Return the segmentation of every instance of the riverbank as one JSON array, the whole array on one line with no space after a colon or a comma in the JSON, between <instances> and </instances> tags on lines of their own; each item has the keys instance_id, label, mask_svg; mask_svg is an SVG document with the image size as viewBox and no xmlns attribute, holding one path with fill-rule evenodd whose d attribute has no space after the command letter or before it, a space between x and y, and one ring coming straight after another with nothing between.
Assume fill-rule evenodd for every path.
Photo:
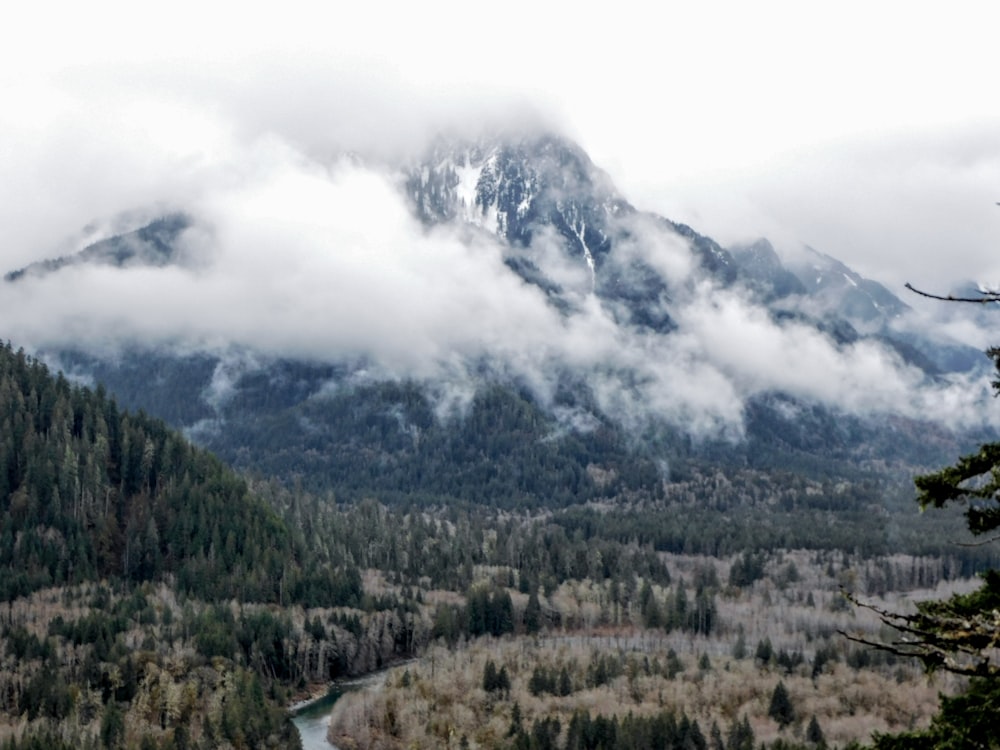
<instances>
[{"instance_id":1,"label":"riverbank","mask_svg":"<svg viewBox=\"0 0 1000 750\"><path fill-rule=\"evenodd\" d=\"M300 735L303 750L338 750L327 738L331 708L344 693L369 687L378 683L388 670L415 660L406 660L365 675L331 682L326 684L321 683L313 684L297 695L299 699L288 706L288 711Z\"/></svg>"},{"instance_id":2,"label":"riverbank","mask_svg":"<svg viewBox=\"0 0 1000 750\"><path fill-rule=\"evenodd\" d=\"M309 686L303 691L297 694L298 700L290 704L287 709L290 714L294 716L314 707L319 703L326 700L334 693L340 694L344 692L374 685L387 671L417 660L411 659L395 663L373 672L358 676L326 683L317 683Z\"/></svg>"},{"instance_id":3,"label":"riverbank","mask_svg":"<svg viewBox=\"0 0 1000 750\"><path fill-rule=\"evenodd\" d=\"M325 686L325 692L321 692L322 686L317 685L310 691L309 696L298 701L289 707L292 722L298 730L303 750L338 750L327 738L332 707L346 693L366 686L370 675L362 678L342 681L336 681Z\"/></svg>"},{"instance_id":4,"label":"riverbank","mask_svg":"<svg viewBox=\"0 0 1000 750\"><path fill-rule=\"evenodd\" d=\"M347 685L347 682L334 681L329 683L317 683L309 686L304 690L296 694L297 699L287 707L288 713L295 716L313 707L317 704L327 699L332 692L339 690L342 692L342 686Z\"/></svg>"}]
</instances>

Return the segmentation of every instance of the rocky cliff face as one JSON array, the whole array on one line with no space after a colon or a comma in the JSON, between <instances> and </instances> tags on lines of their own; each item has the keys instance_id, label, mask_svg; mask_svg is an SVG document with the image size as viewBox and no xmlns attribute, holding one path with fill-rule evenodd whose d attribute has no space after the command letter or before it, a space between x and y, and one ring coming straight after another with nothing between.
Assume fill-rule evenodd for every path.
<instances>
[{"instance_id":1,"label":"rocky cliff face","mask_svg":"<svg viewBox=\"0 0 1000 750\"><path fill-rule=\"evenodd\" d=\"M404 169L404 189L418 217L427 224L452 224L474 227L497 238L508 248L506 264L526 281L541 286L558 306L573 309L572 294L594 294L614 313L617 321L665 332L675 327L667 309L672 279L666 276L635 247L652 243L680 243L691 251L702 269L726 285L736 280L736 268L729 253L709 238L684 225L635 209L616 189L607 174L594 165L585 152L572 142L551 134L466 141L437 140L422 159ZM564 260L578 271L581 281L571 288L547 268L553 259L542 257L541 249L556 247Z\"/></svg>"}]
</instances>

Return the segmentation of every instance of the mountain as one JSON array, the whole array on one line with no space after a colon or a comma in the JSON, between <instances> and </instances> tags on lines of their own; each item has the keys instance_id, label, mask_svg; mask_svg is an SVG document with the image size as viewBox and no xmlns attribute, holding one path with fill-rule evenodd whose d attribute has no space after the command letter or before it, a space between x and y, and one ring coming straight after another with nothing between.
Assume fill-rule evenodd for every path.
<instances>
[{"instance_id":1,"label":"mountain","mask_svg":"<svg viewBox=\"0 0 1000 750\"><path fill-rule=\"evenodd\" d=\"M565 256L586 272L588 288L621 323L667 332L676 327L669 311L678 291L675 284L644 255L627 251L635 245L656 245L680 240L688 246L700 269L720 287L746 289L750 298L774 311L780 320L805 320L843 345L867 336L876 337L909 363L932 375L983 368L981 353L955 343L935 341L896 331L892 325L911 309L879 282L863 277L838 260L806 246L790 263L783 262L767 238L728 248L682 224L634 208L578 146L559 137L547 134L475 141L437 140L423 157L404 171L405 190L415 212L425 224L466 224L494 235L507 246L506 264L527 282L539 286L563 309L573 308L566 289L547 274L532 244L538 236L556 236Z\"/></svg>"},{"instance_id":2,"label":"mountain","mask_svg":"<svg viewBox=\"0 0 1000 750\"><path fill-rule=\"evenodd\" d=\"M864 278L836 259L807 247L804 255L793 268L796 275L805 287L808 295L829 310L846 319L883 328L889 321L904 314L910 308L878 282Z\"/></svg>"},{"instance_id":3,"label":"mountain","mask_svg":"<svg viewBox=\"0 0 1000 750\"><path fill-rule=\"evenodd\" d=\"M190 220L183 215L173 214L155 220L133 231L111 237L88 246L76 254L37 262L23 268L6 273L4 279L8 282L15 282L29 276L42 276L56 272L66 267L86 264L110 266L121 268L142 266L163 267L176 262L176 244L179 234L190 226Z\"/></svg>"},{"instance_id":4,"label":"mountain","mask_svg":"<svg viewBox=\"0 0 1000 750\"><path fill-rule=\"evenodd\" d=\"M551 339L522 345L527 330L504 331L503 346L467 354L442 343L444 364L411 372L387 369L371 356L320 350L300 359L249 347L185 340L183 329L159 344L125 341L109 357L101 347L63 347L45 353L51 363L82 382L104 382L123 405L160 415L236 467L352 498L375 497L425 503L483 502L512 508L622 497L657 496L663 482L702 466L796 470L838 477L932 465L969 436L934 428L940 440L925 441L931 416L913 408L920 400L905 389L927 390L923 403L943 402L951 371L976 367L969 350L956 343L896 329L909 308L882 286L813 249L789 263L765 240L727 249L690 227L633 207L579 146L551 133L473 139L441 139L392 173L403 200L432 241L457 242L469 254L497 252L523 301L544 300ZM204 220L191 212L167 217L64 257L7 274L11 286L32 277L39 282L85 264L154 269L181 262L184 233ZM849 380L858 356L873 360L893 385L884 398L864 384L845 388L825 373L805 376L817 354ZM268 257L270 279L281 278L280 247ZM721 341L733 326L748 325L746 341ZM773 353L755 363L754 336ZM843 391L863 405L841 405ZM330 326L351 326L350 319L330 318ZM493 327L505 325L503 301ZM891 397L909 411L894 415ZM448 295L448 289L430 284L434 294ZM748 343L747 357L734 353Z\"/></svg>"},{"instance_id":5,"label":"mountain","mask_svg":"<svg viewBox=\"0 0 1000 750\"><path fill-rule=\"evenodd\" d=\"M757 300L773 309L781 317L806 321L824 331L840 344L854 343L865 338L879 342L896 353L903 361L933 377L956 372L984 372L985 362L981 351L943 338L933 338L897 325L911 309L879 282L865 278L836 259L807 247L787 267L780 259L771 244L764 238L752 243L729 248L739 269L740 280Z\"/></svg>"},{"instance_id":6,"label":"mountain","mask_svg":"<svg viewBox=\"0 0 1000 750\"><path fill-rule=\"evenodd\" d=\"M775 301L808 294L807 288L799 278L785 267L772 245L768 240L762 238L752 243L733 247L729 249L738 269L739 275L744 284L764 303L771 303Z\"/></svg>"},{"instance_id":7,"label":"mountain","mask_svg":"<svg viewBox=\"0 0 1000 750\"><path fill-rule=\"evenodd\" d=\"M686 226L637 210L616 191L608 175L598 168L578 146L558 136L547 134L475 141L437 140L420 160L404 170L404 187L415 212L426 224L464 223L494 235L508 247L506 264L528 282L542 287L563 305L569 305L563 286L546 274L532 245L539 238L555 238L567 258L585 272L585 283L578 293L593 293L614 311L618 320L664 332L674 326L664 307L669 301L669 281L648 262L634 254L615 253L611 250L643 241L649 233L683 239L691 247L701 266L718 279L731 282L735 276L732 257L715 242Z\"/></svg>"}]
</instances>

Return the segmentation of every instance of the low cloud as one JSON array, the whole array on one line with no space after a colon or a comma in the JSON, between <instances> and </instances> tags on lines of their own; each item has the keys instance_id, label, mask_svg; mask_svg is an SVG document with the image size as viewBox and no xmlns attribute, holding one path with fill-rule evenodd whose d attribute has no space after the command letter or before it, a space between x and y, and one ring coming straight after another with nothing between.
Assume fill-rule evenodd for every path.
<instances>
[{"instance_id":1,"label":"low cloud","mask_svg":"<svg viewBox=\"0 0 1000 750\"><path fill-rule=\"evenodd\" d=\"M254 357L366 362L371 377L411 377L433 382L441 417L463 411L482 372L521 383L551 407L559 378L569 371L588 385L601 411L638 428L654 416L701 435L740 437L745 399L777 390L859 414L896 413L958 422L975 420L981 392L965 383L931 383L885 348L867 340L843 347L804 323L774 321L765 310L699 279L688 247L652 224L635 223L631 242L620 249L625 261L643 260L672 283L676 332L661 334L619 323L599 302L551 237L539 237L538 262L571 288L576 304L568 315L557 310L538 287L526 284L503 264L505 248L491 236L452 227L426 229L413 216L391 175L345 158L329 163L316 160L277 138L258 139L215 167L199 191L178 205L196 219L180 240L181 265L164 268L71 267L3 287L0 312L12 340L33 347L88 346L109 349L120 343L200 349L226 355L207 397L224 400L233 375L254 364ZM587 429L593 424L581 411L556 411L570 428Z\"/></svg>"},{"instance_id":2,"label":"low cloud","mask_svg":"<svg viewBox=\"0 0 1000 750\"><path fill-rule=\"evenodd\" d=\"M807 323L792 319L778 323L762 308L754 306L731 292L703 287L694 302L682 310L681 327L688 346L719 369L744 398L777 390L808 402L820 402L856 415L900 414L917 419L928 419L955 426L984 423L985 388L972 384L965 375L932 380L919 370L904 363L894 351L873 339L862 339L850 344L839 344Z\"/></svg>"},{"instance_id":3,"label":"low cloud","mask_svg":"<svg viewBox=\"0 0 1000 750\"><path fill-rule=\"evenodd\" d=\"M6 231L0 258L4 271L68 253L169 211L185 211L196 221L179 239L180 265L164 268L74 267L0 287L0 313L6 338L30 349L79 346L107 352L125 344L209 351L226 357L207 397L223 400L233 377L258 356L365 363L369 377L412 377L429 381L442 418L466 409L481 372L525 384L546 405L555 406L558 380L567 371L587 384L601 410L639 428L652 414L697 434L739 437L746 399L778 390L860 414L894 413L970 422L979 418L982 390L960 381L930 383L886 349L869 341L843 347L801 322L775 323L764 310L698 279L697 264L685 243L644 218L636 219L630 240L615 249L623 266L641 260L667 280L677 330L667 336L623 324L594 298L587 269L563 256L556 238L539 235L532 259L573 298L572 312L566 315L504 265L506 249L487 235L446 227L428 230L413 217L387 164L401 153L410 153L443 123L462 129L499 118L534 123L552 118L496 85L472 95L421 94L388 65L337 77L322 66L261 64L238 60L206 76L192 63L163 76L164 67L94 64L48 77L21 91L0 118L0 158L10 179L0 182L0 220ZM844 215L853 215L855 229L877 243L879 212L896 197L909 215L930 211L927 194L909 194L899 180L866 181L863 159L846 159L832 172L839 184L865 183L868 198L822 200L818 176L758 187L762 198L742 215L783 202L796 204L814 232L796 236L842 258ZM968 204L995 174L994 145L986 136L960 163L951 140L932 152L950 157L949 171L926 166L919 178L939 180L964 164L959 181L941 184ZM906 248L858 268L873 275L906 262ZM556 410L565 425L588 430L593 423L579 410ZM957 222L953 235L933 234L937 244L973 242ZM902 157L886 155L881 163L887 176L897 174ZM953 327L969 340L982 333L955 320ZM90 76L101 84L88 92Z\"/></svg>"}]
</instances>

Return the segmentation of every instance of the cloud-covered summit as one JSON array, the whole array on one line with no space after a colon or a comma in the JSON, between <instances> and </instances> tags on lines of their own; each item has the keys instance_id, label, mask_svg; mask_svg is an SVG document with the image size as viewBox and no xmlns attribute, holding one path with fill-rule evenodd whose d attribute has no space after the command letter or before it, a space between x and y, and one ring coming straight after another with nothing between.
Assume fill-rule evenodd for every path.
<instances>
[{"instance_id":1,"label":"cloud-covered summit","mask_svg":"<svg viewBox=\"0 0 1000 750\"><path fill-rule=\"evenodd\" d=\"M959 423L979 421L982 393L957 375L932 378L877 338L836 336L818 322L830 309L807 309L819 299L788 288L780 309L752 294L735 256L692 228L634 208L579 147L556 135L531 133L485 141L441 141L392 165L352 157L316 158L275 137L256 140L213 165L197 192L168 201L172 214L186 217L173 227L168 253L156 252L156 223L31 270L0 289L0 314L7 324L5 334L19 345L52 351L73 347L109 352L125 346L208 352L225 360L240 357L265 363L276 358L356 363L373 377L411 378L432 384L448 403L458 403L485 378L519 383L547 406L567 374L589 390L598 409L630 424L658 418L700 435L740 435L747 401L772 392L860 415L893 413Z\"/></svg>"}]
</instances>

